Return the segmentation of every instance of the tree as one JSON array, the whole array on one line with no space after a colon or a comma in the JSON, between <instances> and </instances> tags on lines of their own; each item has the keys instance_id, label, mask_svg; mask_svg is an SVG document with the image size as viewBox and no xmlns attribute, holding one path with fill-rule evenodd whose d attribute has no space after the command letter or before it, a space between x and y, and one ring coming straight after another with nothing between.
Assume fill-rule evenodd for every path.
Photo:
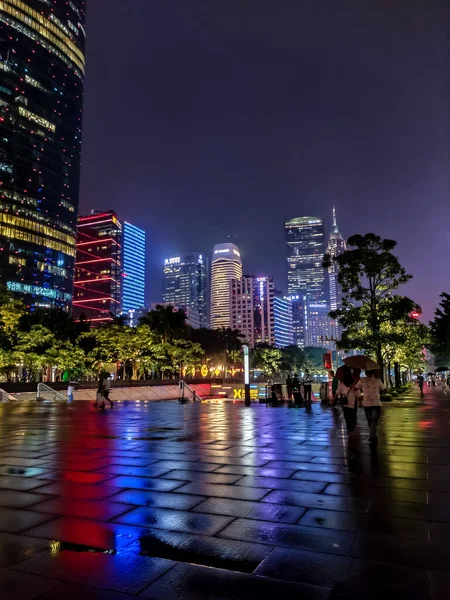
<instances>
[{"instance_id":1,"label":"tree","mask_svg":"<svg viewBox=\"0 0 450 600\"><path fill-rule=\"evenodd\" d=\"M303 369L305 362L305 353L302 349L295 345L289 345L281 350L282 352L282 359L281 370L291 373L297 373Z\"/></svg>"},{"instance_id":2,"label":"tree","mask_svg":"<svg viewBox=\"0 0 450 600\"><path fill-rule=\"evenodd\" d=\"M311 373L318 374L326 374L326 371L323 366L323 354L329 352L329 350L325 348L313 347L306 347L304 350L304 363L303 368L308 369Z\"/></svg>"},{"instance_id":3,"label":"tree","mask_svg":"<svg viewBox=\"0 0 450 600\"><path fill-rule=\"evenodd\" d=\"M444 292L440 295L441 301L435 312L435 318L430 324L430 330L431 338L429 347L431 351L435 356L436 367L450 367L450 295Z\"/></svg>"},{"instance_id":4,"label":"tree","mask_svg":"<svg viewBox=\"0 0 450 600\"><path fill-rule=\"evenodd\" d=\"M187 338L186 313L182 310L177 310L172 306L157 305L155 309L150 311L139 320L140 325L148 325L153 332L158 335L162 343L170 343L174 339Z\"/></svg>"},{"instance_id":5,"label":"tree","mask_svg":"<svg viewBox=\"0 0 450 600\"><path fill-rule=\"evenodd\" d=\"M333 318L337 318L344 331L338 347L346 350L361 349L373 355L377 362L383 369L384 363L384 355L383 350L386 345L398 343L398 333L382 326L394 323L399 320L405 320L412 311L418 308L413 301L406 297L394 295L394 291L411 279L392 252L396 246L396 242L371 233L364 235L355 235L349 238L346 252L336 257L325 255L324 267L328 267L335 263L338 268L338 281L342 288L343 294L342 309L329 314Z\"/></svg>"},{"instance_id":6,"label":"tree","mask_svg":"<svg viewBox=\"0 0 450 600\"><path fill-rule=\"evenodd\" d=\"M280 372L283 358L282 352L280 349L271 347L271 346L262 345L257 347L252 354L252 365L254 368L261 369L268 377L272 377Z\"/></svg>"}]
</instances>

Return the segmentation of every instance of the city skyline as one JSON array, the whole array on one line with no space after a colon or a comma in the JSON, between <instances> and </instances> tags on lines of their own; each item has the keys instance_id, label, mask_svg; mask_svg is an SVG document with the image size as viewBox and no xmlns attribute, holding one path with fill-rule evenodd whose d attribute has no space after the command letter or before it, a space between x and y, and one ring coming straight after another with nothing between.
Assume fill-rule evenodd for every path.
<instances>
[{"instance_id":1,"label":"city skyline","mask_svg":"<svg viewBox=\"0 0 450 600\"><path fill-rule=\"evenodd\" d=\"M207 5L193 0L189 11L181 0L169 4L135 0L127 12L119 0L97 0L89 4L87 63L85 94L81 212L99 207L115 209L123 218L145 229L151 242L148 255L149 299L160 298L160 266L165 257L196 250L209 253L214 244L230 235L242 251L248 272L273 274L276 287L283 290L285 277L283 235L279 224L295 216L311 214L327 219L336 204L340 228L346 239L353 234L370 232L399 241L396 254L414 278L403 290L423 307L425 320L431 318L441 292L450 290L444 261L450 239L445 225L450 187L448 167L449 150L447 5L437 2L372 5L370 19L365 4L352 0L345 11L339 3L326 0L320 4L284 3L282 8L267 3L255 14L248 2ZM146 110L136 110L136 98L148 98Z\"/></svg>"}]
</instances>

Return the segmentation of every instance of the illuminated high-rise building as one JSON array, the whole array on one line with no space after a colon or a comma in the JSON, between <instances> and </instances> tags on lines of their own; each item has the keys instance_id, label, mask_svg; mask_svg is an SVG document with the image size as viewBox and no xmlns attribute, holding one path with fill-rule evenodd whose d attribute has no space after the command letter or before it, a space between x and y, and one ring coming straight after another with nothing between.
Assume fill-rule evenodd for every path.
<instances>
[{"instance_id":1,"label":"illuminated high-rise building","mask_svg":"<svg viewBox=\"0 0 450 600\"><path fill-rule=\"evenodd\" d=\"M126 315L133 311L139 311L143 309L145 305L146 259L146 236L143 230L127 222L123 222L122 227L123 232L122 245L122 264L123 268L122 289L122 301L121 312Z\"/></svg>"},{"instance_id":2,"label":"illuminated high-rise building","mask_svg":"<svg viewBox=\"0 0 450 600\"><path fill-rule=\"evenodd\" d=\"M122 225L114 211L106 211L78 217L78 238L77 236L73 309L73 316L77 320L83 317L94 325L98 325L112 320L121 314L122 286Z\"/></svg>"},{"instance_id":3,"label":"illuminated high-rise building","mask_svg":"<svg viewBox=\"0 0 450 600\"><path fill-rule=\"evenodd\" d=\"M330 301L330 310L333 311L339 310L342 306L342 290L338 280L338 267L333 261L328 269ZM346 252L346 242L339 230L337 225L336 212L335 207L333 207L333 225L328 244L327 252L331 258L335 258ZM339 339L341 334L340 327L337 320L334 320L332 327L332 333L335 338Z\"/></svg>"},{"instance_id":4,"label":"illuminated high-rise building","mask_svg":"<svg viewBox=\"0 0 450 600\"><path fill-rule=\"evenodd\" d=\"M283 348L294 344L293 315L293 303L290 297L284 296L281 292L275 291L273 307L274 323L274 345L278 348Z\"/></svg>"},{"instance_id":5,"label":"illuminated high-rise building","mask_svg":"<svg viewBox=\"0 0 450 600\"><path fill-rule=\"evenodd\" d=\"M207 327L207 259L200 253L189 253L179 256L166 259L164 263L163 296L164 303L169 304L177 308L182 308L186 313L188 324L194 328L202 328Z\"/></svg>"},{"instance_id":6,"label":"illuminated high-rise building","mask_svg":"<svg viewBox=\"0 0 450 600\"><path fill-rule=\"evenodd\" d=\"M231 290L230 286L231 280L242 278L242 264L240 252L237 246L231 243L218 244L214 247L211 270L211 287L210 310L210 324L212 329L231 328Z\"/></svg>"},{"instance_id":7,"label":"illuminated high-rise building","mask_svg":"<svg viewBox=\"0 0 450 600\"><path fill-rule=\"evenodd\" d=\"M334 348L334 342L329 341L332 334L331 323L329 315L329 307L328 303L324 301L312 302L306 303L304 309L305 315L304 319L306 336L305 345L311 347Z\"/></svg>"},{"instance_id":8,"label":"illuminated high-rise building","mask_svg":"<svg viewBox=\"0 0 450 600\"><path fill-rule=\"evenodd\" d=\"M294 294L288 297L291 301L292 309L293 333L293 343L303 349L306 345L305 313L305 306L307 303L306 297L300 294Z\"/></svg>"},{"instance_id":9,"label":"illuminated high-rise building","mask_svg":"<svg viewBox=\"0 0 450 600\"><path fill-rule=\"evenodd\" d=\"M272 277L261 277L245 276L239 279L231 279L231 328L241 331L243 342L252 347L262 343L271 345L275 344L274 325L274 286Z\"/></svg>"},{"instance_id":10,"label":"illuminated high-rise building","mask_svg":"<svg viewBox=\"0 0 450 600\"><path fill-rule=\"evenodd\" d=\"M72 302L74 267L76 247L76 223L79 194L82 110L85 63L85 0L5 0L0 2L0 130L0 281L22 298L30 309L56 307L69 310Z\"/></svg>"},{"instance_id":11,"label":"illuminated high-rise building","mask_svg":"<svg viewBox=\"0 0 450 600\"><path fill-rule=\"evenodd\" d=\"M325 251L323 219L314 217L301 217L292 219L285 224L285 231L288 254L288 295L298 294L306 297L308 302L314 302L325 300L325 270L322 265Z\"/></svg>"}]
</instances>

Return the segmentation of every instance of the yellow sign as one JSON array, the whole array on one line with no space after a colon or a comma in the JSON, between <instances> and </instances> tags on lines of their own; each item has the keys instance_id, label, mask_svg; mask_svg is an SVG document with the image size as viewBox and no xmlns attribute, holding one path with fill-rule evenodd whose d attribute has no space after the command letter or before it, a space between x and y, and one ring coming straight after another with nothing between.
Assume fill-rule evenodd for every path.
<instances>
[{"instance_id":1,"label":"yellow sign","mask_svg":"<svg viewBox=\"0 0 450 600\"><path fill-rule=\"evenodd\" d=\"M209 372L206 364L203 364L201 368L201 374L203 377L207 377Z\"/></svg>"},{"instance_id":2,"label":"yellow sign","mask_svg":"<svg viewBox=\"0 0 450 600\"><path fill-rule=\"evenodd\" d=\"M233 399L245 400L245 389L243 388L233 388ZM253 400L257 400L259 396L258 395L258 389L256 388L251 388L250 391L250 398Z\"/></svg>"}]
</instances>

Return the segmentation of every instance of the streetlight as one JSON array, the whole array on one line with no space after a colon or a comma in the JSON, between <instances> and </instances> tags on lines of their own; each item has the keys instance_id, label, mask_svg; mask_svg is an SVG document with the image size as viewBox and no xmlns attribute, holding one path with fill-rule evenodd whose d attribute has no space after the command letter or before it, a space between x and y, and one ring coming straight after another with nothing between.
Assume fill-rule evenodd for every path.
<instances>
[{"instance_id":1,"label":"streetlight","mask_svg":"<svg viewBox=\"0 0 450 600\"><path fill-rule=\"evenodd\" d=\"M243 349L244 353L244 388L245 402L245 406L250 406L251 401L250 400L250 376L249 353L249 349L248 345L244 345Z\"/></svg>"}]
</instances>

